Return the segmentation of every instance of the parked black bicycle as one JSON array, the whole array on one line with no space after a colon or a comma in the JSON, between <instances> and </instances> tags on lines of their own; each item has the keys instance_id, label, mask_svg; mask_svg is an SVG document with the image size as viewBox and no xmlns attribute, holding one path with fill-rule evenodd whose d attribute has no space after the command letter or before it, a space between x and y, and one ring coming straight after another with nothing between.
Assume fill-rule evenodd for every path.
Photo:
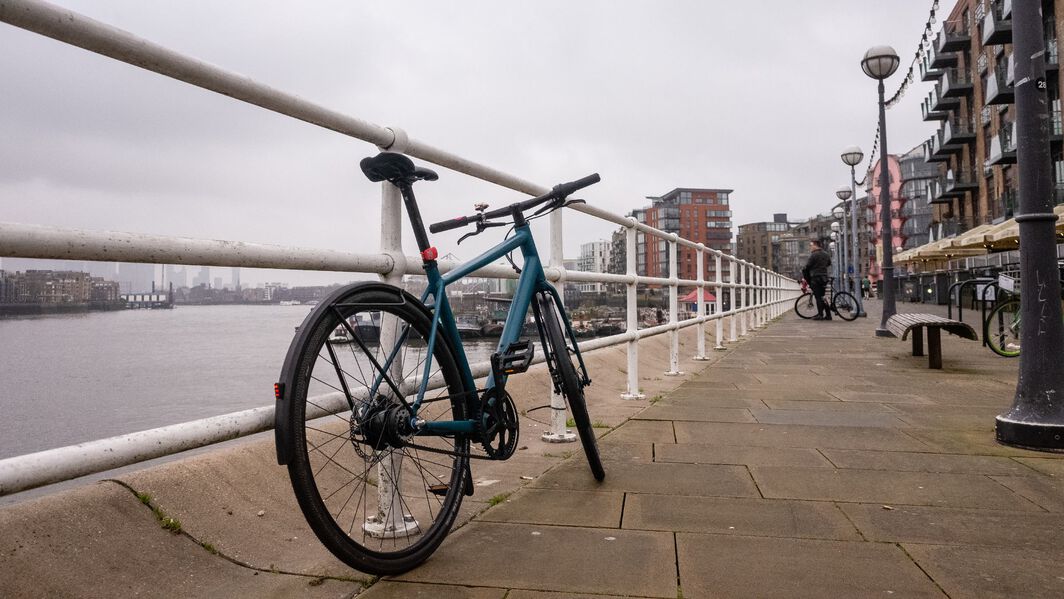
<instances>
[{"instance_id":1,"label":"parked black bicycle","mask_svg":"<svg viewBox=\"0 0 1064 599\"><path fill-rule=\"evenodd\" d=\"M834 278L831 278L825 294L825 302L832 311L845 321L853 321L859 316L859 306L855 297L848 292L835 289ZM802 318L810 319L818 315L818 310L814 296L811 292L807 291L796 299L794 308L797 315Z\"/></svg>"}]
</instances>

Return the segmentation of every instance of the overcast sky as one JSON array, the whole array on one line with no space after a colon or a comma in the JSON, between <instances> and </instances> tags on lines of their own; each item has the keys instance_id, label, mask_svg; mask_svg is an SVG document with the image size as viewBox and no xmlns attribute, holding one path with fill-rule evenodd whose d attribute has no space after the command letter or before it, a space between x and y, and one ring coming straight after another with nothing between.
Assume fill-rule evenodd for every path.
<instances>
[{"instance_id":1,"label":"overcast sky","mask_svg":"<svg viewBox=\"0 0 1064 599\"><path fill-rule=\"evenodd\" d=\"M176 50L377 125L403 127L411 137L546 186L598 171L604 180L583 195L589 202L623 214L676 187L731 188L735 226L785 212L794 220L829 211L836 187L849 181L839 150L855 143L870 153L876 122L876 83L862 73L858 62L870 45L891 44L903 58L899 72L887 84L888 95L896 89L915 51L931 3L927 0L684 1L392 2L62 1L61 5ZM0 221L372 252L378 250L380 187L361 176L357 160L376 153L374 146L0 23ZM440 168L441 181L416 187L426 222L467 214L476 201L501 206L520 195ZM935 127L921 120L919 102L931 87L917 78L904 100L887 113L891 151L903 152L922 142ZM566 255L575 257L581 242L607 237L613 226L570 211L566 217ZM455 248L457 231L432 237L439 250L467 258L485 246L491 233ZM273 272L247 271L245 284L277 279ZM323 282L336 275L308 275L297 280Z\"/></svg>"}]
</instances>

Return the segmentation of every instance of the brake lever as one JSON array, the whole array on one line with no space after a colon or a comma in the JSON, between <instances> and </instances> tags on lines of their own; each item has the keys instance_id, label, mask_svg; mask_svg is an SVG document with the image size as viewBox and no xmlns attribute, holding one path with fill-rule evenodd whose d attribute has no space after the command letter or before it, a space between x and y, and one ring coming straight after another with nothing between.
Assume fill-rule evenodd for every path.
<instances>
[{"instance_id":1,"label":"brake lever","mask_svg":"<svg viewBox=\"0 0 1064 599\"><path fill-rule=\"evenodd\" d=\"M461 242L470 237L478 235L483 232L488 228L506 226L506 223L499 223L484 221L479 221L476 225L476 231L468 233L460 237L456 243L456 245L460 245Z\"/></svg>"}]
</instances>

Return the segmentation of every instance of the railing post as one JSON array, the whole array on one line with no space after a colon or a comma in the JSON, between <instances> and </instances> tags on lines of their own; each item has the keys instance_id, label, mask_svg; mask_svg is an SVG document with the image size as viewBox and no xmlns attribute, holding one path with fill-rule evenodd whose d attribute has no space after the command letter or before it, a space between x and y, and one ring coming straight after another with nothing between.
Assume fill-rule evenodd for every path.
<instances>
[{"instance_id":1,"label":"railing post","mask_svg":"<svg viewBox=\"0 0 1064 599\"><path fill-rule=\"evenodd\" d=\"M741 306L743 310L739 315L740 336L745 337L748 331L748 318L747 309L750 303L747 293L748 290L747 285L749 276L746 261L739 261L738 267L739 273L739 291L738 295L741 299Z\"/></svg>"},{"instance_id":2,"label":"railing post","mask_svg":"<svg viewBox=\"0 0 1064 599\"><path fill-rule=\"evenodd\" d=\"M729 286L731 303L729 321L730 332L729 341L733 342L737 341L737 329L738 307L740 303L737 281L737 265L735 257L729 257Z\"/></svg>"},{"instance_id":3,"label":"railing post","mask_svg":"<svg viewBox=\"0 0 1064 599\"><path fill-rule=\"evenodd\" d=\"M715 314L717 317L715 321L715 350L724 350L725 348L722 343L723 339L723 328L722 303L723 287L722 283L723 279L721 254L718 252L714 254L715 266Z\"/></svg>"},{"instance_id":4,"label":"railing post","mask_svg":"<svg viewBox=\"0 0 1064 599\"><path fill-rule=\"evenodd\" d=\"M627 400L635 400L644 399L645 395L639 391L638 362L638 322L637 299L637 268L636 264L637 240L636 220L629 216L629 224L626 230L626 273L629 279L626 291L626 311L628 340L627 345L627 391L621 394L621 398Z\"/></svg>"},{"instance_id":5,"label":"railing post","mask_svg":"<svg viewBox=\"0 0 1064 599\"><path fill-rule=\"evenodd\" d=\"M575 442L577 436L566 428L567 416L565 400L560 394L554 392L553 386L551 386L550 411L550 429L541 435L541 440L550 443L562 443ZM555 210L549 215L550 229L550 266L559 270L563 275L557 283L559 295L564 301L564 269L562 236L563 228L562 210Z\"/></svg>"},{"instance_id":6,"label":"railing post","mask_svg":"<svg viewBox=\"0 0 1064 599\"><path fill-rule=\"evenodd\" d=\"M704 268L704 244L699 243L696 250L697 286L697 309L699 321L696 327L697 345L697 355L692 359L700 361L709 360L705 353L705 330L704 326L705 310L705 300L704 295L705 291Z\"/></svg>"},{"instance_id":7,"label":"railing post","mask_svg":"<svg viewBox=\"0 0 1064 599\"><path fill-rule=\"evenodd\" d=\"M758 272L758 281L759 285L758 290L759 303L758 316L758 328L764 328L767 323L767 305L768 301L767 288L767 270L759 267Z\"/></svg>"},{"instance_id":8,"label":"railing post","mask_svg":"<svg viewBox=\"0 0 1064 599\"><path fill-rule=\"evenodd\" d=\"M670 368L664 376L678 376L683 374L679 369L679 341L678 318L678 252L677 235L673 234L668 238L669 256L669 285L670 295L669 304L670 344Z\"/></svg>"},{"instance_id":9,"label":"railing post","mask_svg":"<svg viewBox=\"0 0 1064 599\"><path fill-rule=\"evenodd\" d=\"M377 538L401 538L420 532L419 524L413 517L407 518L400 497L403 451L388 450L385 454L381 455L377 465L378 487L376 512L369 515L361 525L367 535ZM394 267L387 273L380 276L388 284L400 285L405 271L405 261L402 249L402 199L398 188L386 181L382 184L381 231L380 241L381 252L392 257ZM379 341L382 347L394 347L396 340L395 316L386 312L381 315L381 332ZM403 363L401 354L393 361L389 375L402 381Z\"/></svg>"}]
</instances>

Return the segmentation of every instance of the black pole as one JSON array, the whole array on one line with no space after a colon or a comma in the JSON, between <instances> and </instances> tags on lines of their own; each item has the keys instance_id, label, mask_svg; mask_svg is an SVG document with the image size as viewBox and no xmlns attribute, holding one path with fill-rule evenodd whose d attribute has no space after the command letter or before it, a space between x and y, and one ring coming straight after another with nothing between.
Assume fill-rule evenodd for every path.
<instances>
[{"instance_id":1,"label":"black pole","mask_svg":"<svg viewBox=\"0 0 1064 599\"><path fill-rule=\"evenodd\" d=\"M879 137L881 158L880 163L880 196L881 240L883 248L883 261L881 269L881 283L883 291L883 300L881 324L875 332L875 336L886 337L891 337L895 336L887 329L887 320L896 313L893 270L893 236L890 209L890 182L885 114L884 82L880 78L878 87L879 97Z\"/></svg>"},{"instance_id":2,"label":"black pole","mask_svg":"<svg viewBox=\"0 0 1064 599\"><path fill-rule=\"evenodd\" d=\"M1000 443L1045 451L1064 451L1064 328L1061 311L1061 288L1056 258L1054 201L1049 136L1050 121L1047 101L1041 6L1040 0L1015 0L1013 11L1013 52L1015 63L1015 94L1019 180L1019 214L1015 220L1019 223L1021 284L1020 338L1022 342L1017 388L1012 408L996 418L996 437Z\"/></svg>"}]
</instances>

